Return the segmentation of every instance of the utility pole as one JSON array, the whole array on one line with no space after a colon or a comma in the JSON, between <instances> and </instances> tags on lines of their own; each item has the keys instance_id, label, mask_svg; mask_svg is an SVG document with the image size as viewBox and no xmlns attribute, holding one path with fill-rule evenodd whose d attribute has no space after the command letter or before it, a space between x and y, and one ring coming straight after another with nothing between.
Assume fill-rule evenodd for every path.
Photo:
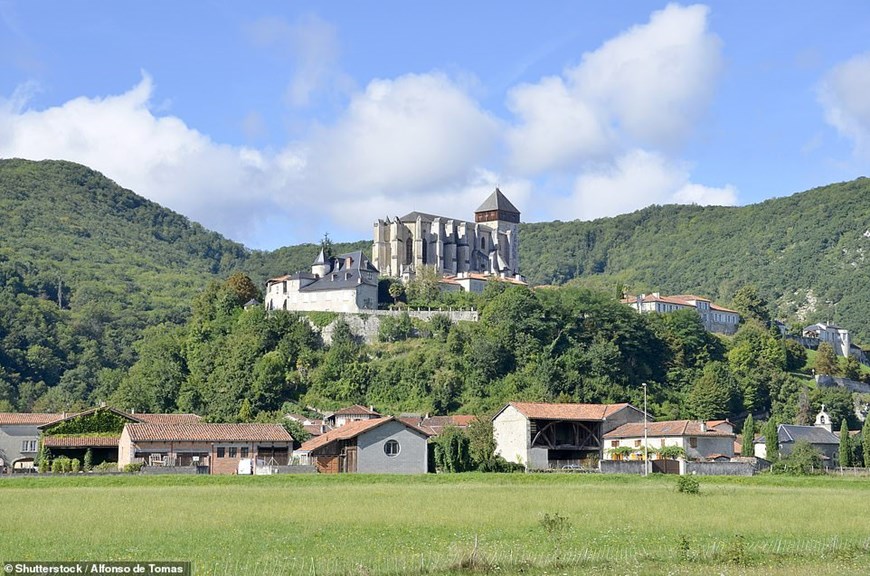
<instances>
[{"instance_id":1,"label":"utility pole","mask_svg":"<svg viewBox=\"0 0 870 576\"><path fill-rule=\"evenodd\" d=\"M649 467L648 460L648 434L647 411L647 383L642 383L644 394L644 476L648 476Z\"/></svg>"}]
</instances>

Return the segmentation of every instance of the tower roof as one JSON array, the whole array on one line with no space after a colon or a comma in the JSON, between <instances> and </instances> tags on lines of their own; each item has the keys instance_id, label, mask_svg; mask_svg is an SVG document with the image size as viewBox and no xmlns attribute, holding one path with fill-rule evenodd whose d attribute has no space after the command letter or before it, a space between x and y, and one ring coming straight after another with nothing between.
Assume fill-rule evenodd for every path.
<instances>
[{"instance_id":1,"label":"tower roof","mask_svg":"<svg viewBox=\"0 0 870 576\"><path fill-rule=\"evenodd\" d=\"M486 212L498 210L502 212L511 213L519 215L519 211L497 187L494 192L481 204L475 212Z\"/></svg>"},{"instance_id":2,"label":"tower roof","mask_svg":"<svg viewBox=\"0 0 870 576\"><path fill-rule=\"evenodd\" d=\"M324 264L326 263L326 259L324 249L321 247L319 254L313 263L313 265L317 265Z\"/></svg>"}]
</instances>

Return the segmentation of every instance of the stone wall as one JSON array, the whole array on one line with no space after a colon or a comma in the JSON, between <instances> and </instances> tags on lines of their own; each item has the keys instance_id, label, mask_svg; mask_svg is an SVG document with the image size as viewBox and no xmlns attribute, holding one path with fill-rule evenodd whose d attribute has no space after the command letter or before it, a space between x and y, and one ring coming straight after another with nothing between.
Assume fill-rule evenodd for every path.
<instances>
[{"instance_id":1,"label":"stone wall","mask_svg":"<svg viewBox=\"0 0 870 576\"><path fill-rule=\"evenodd\" d=\"M436 315L442 315L448 317L452 322L465 321L477 322L480 316L476 310L465 310L446 308L444 309L422 309L402 311L396 310L374 310L361 313L338 313L338 317L334 321L319 330L324 343L330 344L336 323L340 320L344 320L348 325L352 333L367 343L377 342L381 318L388 316L398 316L405 312L413 319L429 321Z\"/></svg>"},{"instance_id":2,"label":"stone wall","mask_svg":"<svg viewBox=\"0 0 870 576\"><path fill-rule=\"evenodd\" d=\"M867 394L870 393L870 384L841 377L834 377L827 375L816 375L815 379L819 387L840 387L845 388L851 392Z\"/></svg>"},{"instance_id":3,"label":"stone wall","mask_svg":"<svg viewBox=\"0 0 870 576\"><path fill-rule=\"evenodd\" d=\"M644 462L640 461L601 460L599 463L599 469L601 473L610 474L629 474L642 475L644 471Z\"/></svg>"},{"instance_id":4,"label":"stone wall","mask_svg":"<svg viewBox=\"0 0 870 576\"><path fill-rule=\"evenodd\" d=\"M681 465L681 473L700 476L752 476L755 472L754 468L751 463L733 462L700 462L686 461L684 472Z\"/></svg>"}]
</instances>

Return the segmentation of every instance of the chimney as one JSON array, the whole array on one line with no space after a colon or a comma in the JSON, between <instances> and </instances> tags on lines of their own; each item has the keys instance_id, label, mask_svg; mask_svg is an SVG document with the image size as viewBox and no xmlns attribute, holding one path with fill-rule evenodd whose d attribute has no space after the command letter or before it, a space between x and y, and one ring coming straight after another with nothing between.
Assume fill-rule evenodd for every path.
<instances>
[{"instance_id":1,"label":"chimney","mask_svg":"<svg viewBox=\"0 0 870 576\"><path fill-rule=\"evenodd\" d=\"M707 432L707 425L706 421L702 421L701 420L700 425L701 432Z\"/></svg>"}]
</instances>

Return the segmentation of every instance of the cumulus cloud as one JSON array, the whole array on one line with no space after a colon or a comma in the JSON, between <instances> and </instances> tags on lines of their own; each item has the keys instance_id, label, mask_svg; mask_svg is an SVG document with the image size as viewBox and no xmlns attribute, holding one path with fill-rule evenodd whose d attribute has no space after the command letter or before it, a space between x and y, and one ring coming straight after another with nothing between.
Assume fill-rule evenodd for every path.
<instances>
[{"instance_id":1,"label":"cumulus cloud","mask_svg":"<svg viewBox=\"0 0 870 576\"><path fill-rule=\"evenodd\" d=\"M707 27L708 8L698 5L686 7L672 5L652 14L648 23L632 27L583 57L580 63L557 76L544 78L537 83L518 86L509 92L507 105L519 121L506 132L512 167L519 173L531 176L555 170L576 177L570 198L555 201L561 207L560 216L587 218L622 213L657 202L677 202L735 204L737 191L732 187L711 188L691 182L687 165L671 158L688 139L711 98L721 66L720 41Z\"/></svg>"},{"instance_id":2,"label":"cumulus cloud","mask_svg":"<svg viewBox=\"0 0 870 576\"><path fill-rule=\"evenodd\" d=\"M270 195L275 189L270 183L281 179L280 170L294 169L294 163L268 157L255 150L222 145L186 125L182 120L171 116L157 116L148 108L154 87L150 76L143 74L141 81L126 93L102 98L77 98L59 106L42 110L29 110L23 101L8 101L0 109L0 131L5 135L0 144L0 157L20 157L32 159L64 159L81 163L101 171L122 185L213 228L239 238L261 211L260 205L276 205Z\"/></svg>"},{"instance_id":3,"label":"cumulus cloud","mask_svg":"<svg viewBox=\"0 0 870 576\"><path fill-rule=\"evenodd\" d=\"M855 57L833 68L821 82L818 92L819 100L824 109L826 120L842 135L852 140L859 154L864 155L870 153L870 100L867 96L870 92L870 52Z\"/></svg>"},{"instance_id":4,"label":"cumulus cloud","mask_svg":"<svg viewBox=\"0 0 870 576\"><path fill-rule=\"evenodd\" d=\"M498 123L446 77L440 74L407 76L391 81L373 81L364 92L356 93L345 113L332 125L319 128L307 139L274 151L218 143L173 116L155 114L149 104L154 91L152 79L145 73L138 85L120 95L97 98L78 98L46 110L29 110L22 91L0 105L0 157L53 158L79 162L102 172L120 184L242 242L254 236L257 227L281 214L294 224L276 243L286 244L317 238L329 222L341 221L346 237L368 237L372 220L383 216L389 202L379 203L376 198L397 200L396 213L430 204L428 195L451 200L444 208L469 205L469 193L481 177L473 165L486 158L497 137ZM427 196L425 202L414 197Z\"/></svg>"},{"instance_id":5,"label":"cumulus cloud","mask_svg":"<svg viewBox=\"0 0 870 576\"><path fill-rule=\"evenodd\" d=\"M737 203L736 190L730 186L722 188L709 188L691 182L688 167L682 163L669 161L661 155L637 149L618 157L612 162L587 171L576 178L571 197L556 202L562 212L584 219L592 219L626 213L651 204L682 203L733 205Z\"/></svg>"}]
</instances>

